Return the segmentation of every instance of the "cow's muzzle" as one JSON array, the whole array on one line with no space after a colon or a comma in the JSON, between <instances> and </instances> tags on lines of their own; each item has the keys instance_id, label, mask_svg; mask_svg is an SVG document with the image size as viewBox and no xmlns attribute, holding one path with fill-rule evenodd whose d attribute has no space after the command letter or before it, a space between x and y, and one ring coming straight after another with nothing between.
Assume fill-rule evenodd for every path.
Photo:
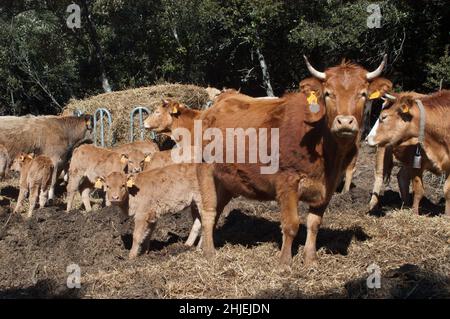
<instances>
[{"instance_id":1,"label":"cow's muzzle","mask_svg":"<svg viewBox=\"0 0 450 319\"><path fill-rule=\"evenodd\" d=\"M350 115L339 115L335 117L332 127L332 132L338 136L339 137L346 137L348 138L356 136L359 130L359 126L357 121L355 117Z\"/></svg>"}]
</instances>

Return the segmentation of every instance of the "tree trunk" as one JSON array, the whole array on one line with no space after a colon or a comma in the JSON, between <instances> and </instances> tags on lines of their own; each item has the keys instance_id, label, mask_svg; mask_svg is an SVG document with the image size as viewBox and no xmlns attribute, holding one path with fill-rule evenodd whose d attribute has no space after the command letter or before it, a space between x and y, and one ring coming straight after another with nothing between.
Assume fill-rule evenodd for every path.
<instances>
[{"instance_id":1,"label":"tree trunk","mask_svg":"<svg viewBox=\"0 0 450 319\"><path fill-rule=\"evenodd\" d=\"M258 56L258 60L259 60L262 73L263 77L263 83L266 90L267 96L273 97L274 95L270 80L270 77L266 61L260 49L256 47L256 52Z\"/></svg>"},{"instance_id":2,"label":"tree trunk","mask_svg":"<svg viewBox=\"0 0 450 319\"><path fill-rule=\"evenodd\" d=\"M85 18L86 18L88 31L91 42L94 48L95 52L99 64L101 75L102 85L104 92L110 92L112 91L107 77L104 65L104 57L103 52L100 45L98 41L98 37L94 23L91 18L91 16L87 2L87 0L82 0L81 3L82 4Z\"/></svg>"}]
</instances>

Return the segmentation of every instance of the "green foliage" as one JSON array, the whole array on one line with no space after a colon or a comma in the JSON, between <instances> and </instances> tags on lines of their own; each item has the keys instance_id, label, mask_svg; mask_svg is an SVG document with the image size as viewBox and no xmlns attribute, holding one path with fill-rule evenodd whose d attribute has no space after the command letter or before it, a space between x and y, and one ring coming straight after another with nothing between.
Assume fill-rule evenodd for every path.
<instances>
[{"instance_id":1,"label":"green foliage","mask_svg":"<svg viewBox=\"0 0 450 319\"><path fill-rule=\"evenodd\" d=\"M302 56L306 54L319 70L339 62L343 58L348 58L370 69L377 66L384 51L389 55L387 75L399 88L422 91L437 90L442 79L444 88L448 87L450 79L450 59L448 53L449 33L446 24L450 11L447 0L415 2L411 1L380 0L376 2L365 0L348 1L336 0L305 1L301 0L132 0L86 0L102 52L105 73L113 90L150 85L157 82L166 81L241 88L244 92L254 95L264 95L261 69L256 51L262 52L266 61L272 84L277 95L297 87L299 81L308 75ZM72 97L77 98L102 93L101 72L98 54L89 34L85 15L80 29L69 29L66 24L67 15L66 8L73 0L4 0L0 6L0 114L55 113ZM381 28L367 28L368 6L372 2L381 6ZM83 0L74 0L80 5Z\"/></svg>"},{"instance_id":2,"label":"green foliage","mask_svg":"<svg viewBox=\"0 0 450 319\"><path fill-rule=\"evenodd\" d=\"M444 55L440 58L438 62L434 64L432 63L428 63L429 72L427 81L424 85L432 90L436 90L442 87L445 88L450 85L450 63L449 46L447 45L445 49Z\"/></svg>"}]
</instances>

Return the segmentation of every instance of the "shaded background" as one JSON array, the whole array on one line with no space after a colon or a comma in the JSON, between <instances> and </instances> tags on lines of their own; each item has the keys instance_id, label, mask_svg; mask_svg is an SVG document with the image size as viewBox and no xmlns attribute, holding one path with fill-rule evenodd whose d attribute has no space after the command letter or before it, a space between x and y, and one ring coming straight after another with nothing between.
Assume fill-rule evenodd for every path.
<instances>
[{"instance_id":1,"label":"shaded background","mask_svg":"<svg viewBox=\"0 0 450 319\"><path fill-rule=\"evenodd\" d=\"M244 93L256 96L267 95L267 82L263 77L261 61L265 62L275 96L297 87L300 80L308 75L301 55L306 54L317 69L336 64L346 57L370 69L380 64L382 52L387 52L389 56L386 74L395 84L397 90L435 91L441 86L447 89L450 82L450 58L448 52L450 33L450 6L448 1L347 1L325 0L314 1L246 0L132 0L75 0L81 8L81 28L70 29L65 23L71 12L65 12L71 1L59 0L0 0L0 114L38 114L59 113L70 98L82 98L104 92L168 82L192 83L205 86L241 88ZM367 28L367 6L373 2L381 7L381 28Z\"/></svg>"}]
</instances>

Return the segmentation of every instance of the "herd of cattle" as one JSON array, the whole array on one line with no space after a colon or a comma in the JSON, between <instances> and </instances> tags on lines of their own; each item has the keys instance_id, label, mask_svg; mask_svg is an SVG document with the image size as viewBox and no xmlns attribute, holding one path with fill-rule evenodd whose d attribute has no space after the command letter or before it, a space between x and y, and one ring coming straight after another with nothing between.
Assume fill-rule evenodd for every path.
<instances>
[{"instance_id":1,"label":"herd of cattle","mask_svg":"<svg viewBox=\"0 0 450 319\"><path fill-rule=\"evenodd\" d=\"M10 170L20 171L20 191L14 213L22 212L24 198L29 194L29 209L27 217L31 216L38 199L41 208L54 198L56 181L63 176L67 183L67 213L72 210L75 193L80 192L85 211L91 211L90 195L95 187L104 191L104 204L118 206L125 215L133 216L135 223L130 258L136 257L140 251L147 249L150 235L160 215L177 212L190 206L194 222L186 244L192 246L200 236L198 243L207 257L214 255L213 231L218 218L230 200L238 196L259 200L275 200L280 204L282 236L281 263L290 264L292 243L299 229L298 201L310 204L306 220L307 234L304 252L305 264L316 262L316 238L326 208L340 181L345 180L344 191L349 191L357 159L362 133L364 118L370 115L369 102L378 98L384 101L379 119L367 138L368 144L377 147L374 189L369 209L375 209L384 177L389 178L394 156L402 165L397 178L402 200L407 201L411 180L414 194L413 211L418 214L420 201L424 194L422 176L425 170L447 176L444 187L446 217L450 215L450 121L448 115L450 108L450 91L444 90L428 95L411 92L394 93L391 81L380 77L386 63L386 56L376 70L369 72L360 66L346 62L321 72L312 67L305 56L306 65L312 76L300 82L300 92L270 99L253 98L233 90L227 90L217 95L211 107L203 111L189 109L175 101L164 100L145 121L145 128L158 133L171 135L178 127L194 132L194 121L201 121L203 130L213 128L225 134L226 128L279 128L279 168L275 174L261 174L260 168L263 164L259 159L257 163L175 163L170 150L162 151L151 141L138 141L109 149L92 146L92 117L88 115L76 116L50 116L0 117L0 169L3 176ZM246 151L252 146L245 142Z\"/></svg>"}]
</instances>

